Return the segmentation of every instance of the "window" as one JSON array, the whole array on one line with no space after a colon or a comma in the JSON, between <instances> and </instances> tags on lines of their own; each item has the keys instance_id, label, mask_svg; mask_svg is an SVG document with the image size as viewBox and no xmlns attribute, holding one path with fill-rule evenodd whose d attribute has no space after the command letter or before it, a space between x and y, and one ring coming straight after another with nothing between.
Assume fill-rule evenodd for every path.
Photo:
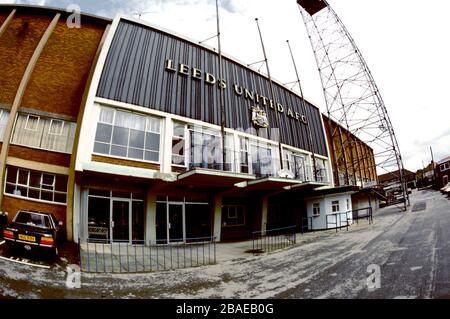
<instances>
[{"instance_id":1,"label":"window","mask_svg":"<svg viewBox=\"0 0 450 319\"><path fill-rule=\"evenodd\" d=\"M225 134L225 157L224 170L227 171L234 171L233 167L235 150L234 152L234 136L231 134Z\"/></svg>"},{"instance_id":2,"label":"window","mask_svg":"<svg viewBox=\"0 0 450 319\"><path fill-rule=\"evenodd\" d=\"M282 152L284 153L284 165L285 169L289 169L287 170L293 171L292 168L291 161L292 153L287 151Z\"/></svg>"},{"instance_id":3,"label":"window","mask_svg":"<svg viewBox=\"0 0 450 319\"><path fill-rule=\"evenodd\" d=\"M25 130L33 131L37 131L38 129L40 117L39 116L27 115L27 117L25 125Z\"/></svg>"},{"instance_id":4,"label":"window","mask_svg":"<svg viewBox=\"0 0 450 319\"><path fill-rule=\"evenodd\" d=\"M250 173L249 168L249 156L248 139L243 137L240 137L240 172L243 173Z\"/></svg>"},{"instance_id":5,"label":"window","mask_svg":"<svg viewBox=\"0 0 450 319\"><path fill-rule=\"evenodd\" d=\"M135 160L140 160L152 162L159 162L160 138L160 119L150 116L112 109L113 108L102 107L95 137L94 151L95 153L127 158Z\"/></svg>"},{"instance_id":6,"label":"window","mask_svg":"<svg viewBox=\"0 0 450 319\"><path fill-rule=\"evenodd\" d=\"M64 122L64 121L52 119L50 123L49 134L61 136L63 134Z\"/></svg>"},{"instance_id":7,"label":"window","mask_svg":"<svg viewBox=\"0 0 450 319\"><path fill-rule=\"evenodd\" d=\"M225 205L223 206L222 207L222 225L225 227L229 227L244 226L245 224L245 206L241 205Z\"/></svg>"},{"instance_id":8,"label":"window","mask_svg":"<svg viewBox=\"0 0 450 319\"><path fill-rule=\"evenodd\" d=\"M267 176L271 176L274 172L273 167L273 163L272 152L271 148L257 144L252 144L250 150L252 161L252 166L253 174L259 177Z\"/></svg>"},{"instance_id":9,"label":"window","mask_svg":"<svg viewBox=\"0 0 450 319\"><path fill-rule=\"evenodd\" d=\"M17 214L14 220L15 222L20 224L29 225L36 227L43 228L50 228L51 226L50 218L46 215L22 211Z\"/></svg>"},{"instance_id":10,"label":"window","mask_svg":"<svg viewBox=\"0 0 450 319\"><path fill-rule=\"evenodd\" d=\"M317 181L320 182L327 182L327 172L326 167L325 160L316 158L315 160L316 164L316 169Z\"/></svg>"},{"instance_id":11,"label":"window","mask_svg":"<svg viewBox=\"0 0 450 319\"><path fill-rule=\"evenodd\" d=\"M335 213L340 212L340 208L339 201L332 201L332 212Z\"/></svg>"},{"instance_id":12,"label":"window","mask_svg":"<svg viewBox=\"0 0 450 319\"><path fill-rule=\"evenodd\" d=\"M295 154L296 153L292 154L292 166L293 164L292 170L294 173L296 178L303 181L309 181L309 175L306 169L305 160L305 155Z\"/></svg>"},{"instance_id":13,"label":"window","mask_svg":"<svg viewBox=\"0 0 450 319\"><path fill-rule=\"evenodd\" d=\"M88 207L87 234L89 239L110 239L112 234L110 232L110 227L114 217L115 216L111 216L111 204L113 204L115 200L128 202L130 204L128 212L125 213L125 221L124 226L129 230L129 217L131 217L131 240L141 241L144 240L144 194L124 191L117 191L94 189L89 189L88 198ZM130 236L128 234L124 240L129 240Z\"/></svg>"},{"instance_id":14,"label":"window","mask_svg":"<svg viewBox=\"0 0 450 319\"><path fill-rule=\"evenodd\" d=\"M4 134L7 124L9 116L9 111L1 109L0 110L0 141L3 141Z\"/></svg>"},{"instance_id":15,"label":"window","mask_svg":"<svg viewBox=\"0 0 450 319\"><path fill-rule=\"evenodd\" d=\"M347 198L346 201L346 208L349 212L350 208L350 199Z\"/></svg>"},{"instance_id":16,"label":"window","mask_svg":"<svg viewBox=\"0 0 450 319\"><path fill-rule=\"evenodd\" d=\"M68 176L56 175L13 167L8 167L5 188L5 193L17 196L50 202L53 202L65 204L67 200L67 184Z\"/></svg>"},{"instance_id":17,"label":"window","mask_svg":"<svg viewBox=\"0 0 450 319\"><path fill-rule=\"evenodd\" d=\"M172 143L172 164L176 165L185 166L185 142L186 144L185 137L185 125L181 123L178 123L174 122L173 130Z\"/></svg>"},{"instance_id":18,"label":"window","mask_svg":"<svg viewBox=\"0 0 450 319\"><path fill-rule=\"evenodd\" d=\"M450 169L450 163L446 163L441 165L440 166L441 173L442 172Z\"/></svg>"},{"instance_id":19,"label":"window","mask_svg":"<svg viewBox=\"0 0 450 319\"><path fill-rule=\"evenodd\" d=\"M313 208L313 216L320 216L321 212L320 211L320 203L313 203L312 210Z\"/></svg>"},{"instance_id":20,"label":"window","mask_svg":"<svg viewBox=\"0 0 450 319\"><path fill-rule=\"evenodd\" d=\"M200 127L189 126L190 134L190 163L191 167L196 167L212 169L221 169L222 167L221 163L223 162L222 156L221 143L221 137L219 132L214 130L205 129Z\"/></svg>"},{"instance_id":21,"label":"window","mask_svg":"<svg viewBox=\"0 0 450 319\"><path fill-rule=\"evenodd\" d=\"M36 148L59 152L71 154L72 150L76 127L76 123L69 122L61 120L48 118L27 114L19 114L17 118L13 134L12 141L13 144Z\"/></svg>"}]
</instances>

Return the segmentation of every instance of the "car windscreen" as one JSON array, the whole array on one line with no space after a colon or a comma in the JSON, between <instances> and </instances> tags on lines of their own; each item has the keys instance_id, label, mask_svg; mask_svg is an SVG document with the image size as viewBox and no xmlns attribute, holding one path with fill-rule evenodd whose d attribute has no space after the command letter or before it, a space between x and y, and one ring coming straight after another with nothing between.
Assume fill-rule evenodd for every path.
<instances>
[{"instance_id":1,"label":"car windscreen","mask_svg":"<svg viewBox=\"0 0 450 319\"><path fill-rule=\"evenodd\" d=\"M35 227L46 228L50 228L50 222L49 217L44 215L40 214L25 212L19 212L19 213L16 217L15 222L21 224L23 224Z\"/></svg>"}]
</instances>

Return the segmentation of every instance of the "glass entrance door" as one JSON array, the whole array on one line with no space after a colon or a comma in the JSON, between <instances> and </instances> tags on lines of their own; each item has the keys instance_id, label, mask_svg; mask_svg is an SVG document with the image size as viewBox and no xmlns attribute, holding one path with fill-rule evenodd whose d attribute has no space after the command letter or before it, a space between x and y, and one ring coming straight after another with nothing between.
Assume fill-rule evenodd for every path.
<instances>
[{"instance_id":1,"label":"glass entrance door","mask_svg":"<svg viewBox=\"0 0 450 319\"><path fill-rule=\"evenodd\" d=\"M184 242L185 238L184 215L184 203L177 204L169 203L168 206L167 216L168 220L167 227L168 225L168 239L170 243L177 242Z\"/></svg>"},{"instance_id":2,"label":"glass entrance door","mask_svg":"<svg viewBox=\"0 0 450 319\"><path fill-rule=\"evenodd\" d=\"M130 201L112 200L111 222L111 241L130 241Z\"/></svg>"}]
</instances>

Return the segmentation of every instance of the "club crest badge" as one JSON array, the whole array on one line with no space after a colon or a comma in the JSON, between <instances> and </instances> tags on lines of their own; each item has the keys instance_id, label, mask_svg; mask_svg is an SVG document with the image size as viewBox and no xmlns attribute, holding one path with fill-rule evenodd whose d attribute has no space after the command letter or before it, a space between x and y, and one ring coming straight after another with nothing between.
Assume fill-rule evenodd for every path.
<instances>
[{"instance_id":1,"label":"club crest badge","mask_svg":"<svg viewBox=\"0 0 450 319\"><path fill-rule=\"evenodd\" d=\"M252 107L252 119L253 125L259 127L263 128L267 128L269 127L269 123L268 119L267 114L264 110L257 106L256 107Z\"/></svg>"}]
</instances>

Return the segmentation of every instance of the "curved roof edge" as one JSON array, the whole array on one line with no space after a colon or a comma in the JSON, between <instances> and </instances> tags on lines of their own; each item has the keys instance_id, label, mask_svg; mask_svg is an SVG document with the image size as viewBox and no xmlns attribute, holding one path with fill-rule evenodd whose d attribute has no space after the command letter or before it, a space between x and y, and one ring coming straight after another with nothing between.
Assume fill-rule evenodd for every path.
<instances>
[{"instance_id":1,"label":"curved roof edge","mask_svg":"<svg viewBox=\"0 0 450 319\"><path fill-rule=\"evenodd\" d=\"M217 54L219 53L212 47L205 44L201 44L197 41L187 36L160 26L151 23L147 21L137 19L124 15L117 15L115 19L119 19L154 29L161 32L168 34L168 35L190 43L197 46ZM66 11L66 9L55 7L34 5L16 4L0 4L0 9L5 8L20 8L30 10L61 13L66 15L70 13ZM222 53L223 57L259 75L268 79L268 75L265 74L250 66L238 59L226 53ZM113 22L113 19L107 18L81 12L82 16L92 21L102 24L109 24ZM276 84L280 86L284 89L296 95L301 98L300 94L292 89L283 84L284 83L271 76L271 80ZM303 97L306 102L318 109L320 113L322 113L321 108L308 99Z\"/></svg>"},{"instance_id":2,"label":"curved roof edge","mask_svg":"<svg viewBox=\"0 0 450 319\"><path fill-rule=\"evenodd\" d=\"M188 42L203 49L210 51L217 55L219 53L213 47L209 46L191 38L187 36L161 26L145 21L134 18L124 15L117 15L115 19L119 19L147 27L167 34L170 36L175 37L183 41ZM226 53L222 52L222 56L226 59L243 67L267 79L269 79L268 75L265 74L257 70L257 69L246 64L239 59L232 56ZM283 82L278 80L272 76L271 79L273 83L279 85L284 89L301 98L300 93L295 91L283 84ZM314 107L318 109L320 113L322 113L321 108L314 103L307 99L308 98L303 97L305 101Z\"/></svg>"},{"instance_id":3,"label":"curved roof edge","mask_svg":"<svg viewBox=\"0 0 450 319\"><path fill-rule=\"evenodd\" d=\"M60 13L64 15L68 15L72 13L63 8L54 7L48 6L30 5L22 4L0 4L0 9L9 9L7 8L14 9L14 8L21 9L31 11L51 13ZM112 23L113 20L108 18L102 17L95 15L81 12L81 16L89 20L97 23L106 25Z\"/></svg>"}]
</instances>

